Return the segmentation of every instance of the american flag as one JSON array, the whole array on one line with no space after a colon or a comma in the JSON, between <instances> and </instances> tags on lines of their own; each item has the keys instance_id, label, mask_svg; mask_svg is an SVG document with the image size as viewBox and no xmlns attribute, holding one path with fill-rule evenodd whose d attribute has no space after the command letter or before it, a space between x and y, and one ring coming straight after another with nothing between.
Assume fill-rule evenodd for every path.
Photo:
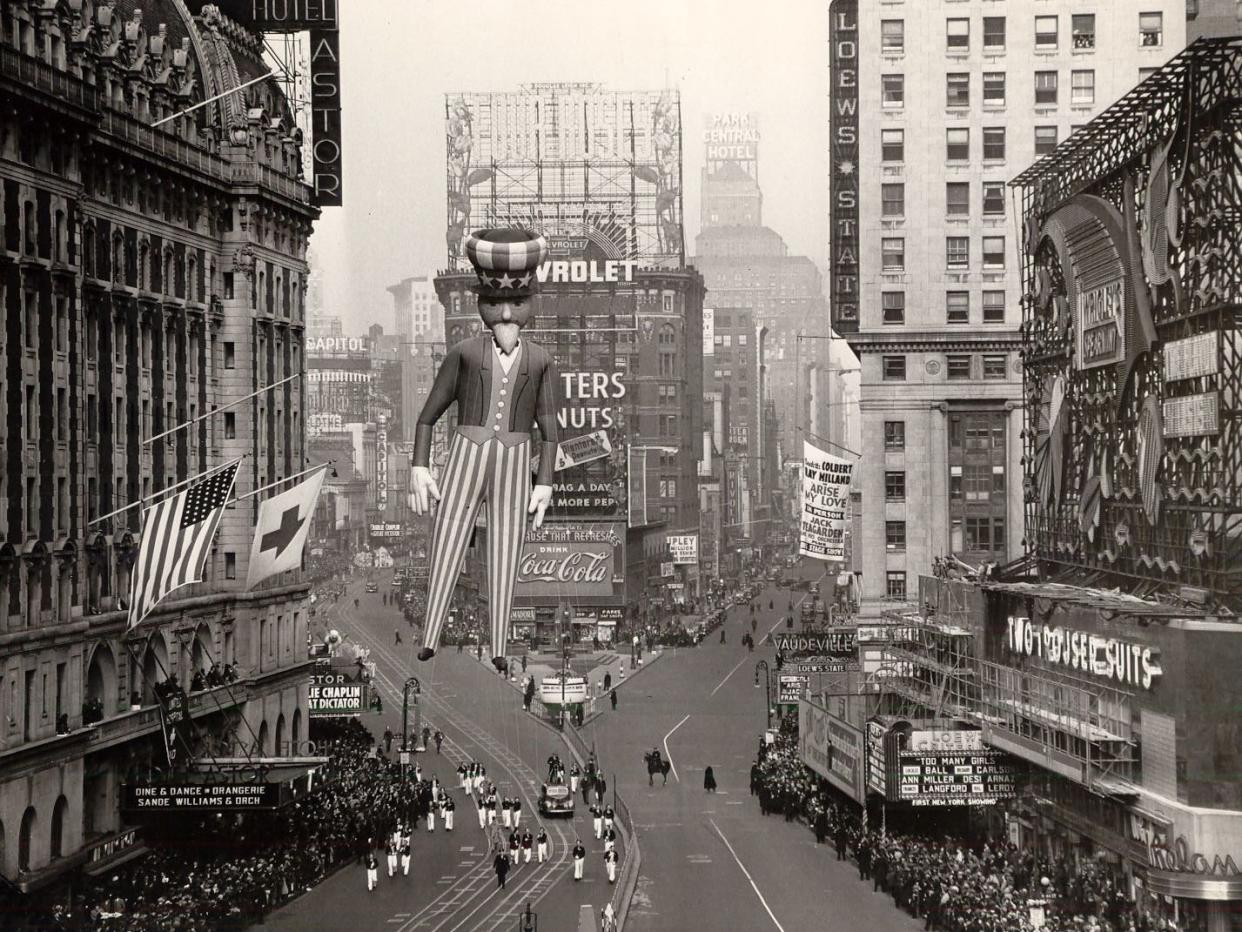
<instances>
[{"instance_id":1,"label":"american flag","mask_svg":"<svg viewBox=\"0 0 1242 932\"><path fill-rule=\"evenodd\" d=\"M192 483L180 492L144 510L139 554L134 566L128 624L130 629L140 624L161 599L179 587L202 580L203 566L226 503L230 497L240 460L228 464Z\"/></svg>"}]
</instances>

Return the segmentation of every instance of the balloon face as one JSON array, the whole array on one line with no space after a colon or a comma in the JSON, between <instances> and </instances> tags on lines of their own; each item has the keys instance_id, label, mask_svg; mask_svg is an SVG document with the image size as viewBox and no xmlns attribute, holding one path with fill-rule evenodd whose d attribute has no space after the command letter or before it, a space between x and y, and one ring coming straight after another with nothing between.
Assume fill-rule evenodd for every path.
<instances>
[{"instance_id":1,"label":"balloon face","mask_svg":"<svg viewBox=\"0 0 1242 932\"><path fill-rule=\"evenodd\" d=\"M502 299L504 300L484 299L479 299L479 313L485 325L490 329L494 330L499 323L514 323L518 329L526 326L532 313L532 303L526 298Z\"/></svg>"}]
</instances>

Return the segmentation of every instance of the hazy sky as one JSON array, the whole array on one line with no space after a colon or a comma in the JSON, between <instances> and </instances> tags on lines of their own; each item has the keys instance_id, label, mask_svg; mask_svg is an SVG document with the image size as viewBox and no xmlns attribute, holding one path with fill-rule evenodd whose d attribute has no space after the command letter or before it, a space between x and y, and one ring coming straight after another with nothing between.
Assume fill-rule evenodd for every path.
<instances>
[{"instance_id":1,"label":"hazy sky","mask_svg":"<svg viewBox=\"0 0 1242 932\"><path fill-rule=\"evenodd\" d=\"M703 160L701 133L705 114L723 111L758 112L761 121L760 168L765 223L782 234L792 251L825 262L827 226L827 3L796 0L763 3L738 0L525 0L515 3L463 3L458 0L362 0L342 5L341 43L344 207L325 207L311 243L323 273L325 311L341 315L347 333L359 333L374 320L391 329L393 308L385 287L407 276L433 273L445 264L445 179L444 94L459 91L508 91L533 81L600 82L611 90L657 90L669 85L680 89L684 130L683 167L688 250L698 229L699 175Z\"/></svg>"}]
</instances>

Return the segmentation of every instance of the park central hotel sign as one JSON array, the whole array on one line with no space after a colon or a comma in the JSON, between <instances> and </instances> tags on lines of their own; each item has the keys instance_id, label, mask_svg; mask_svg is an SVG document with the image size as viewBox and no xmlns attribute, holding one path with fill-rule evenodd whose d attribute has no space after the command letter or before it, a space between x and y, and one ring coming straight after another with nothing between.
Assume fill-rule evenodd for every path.
<instances>
[{"instance_id":1,"label":"park central hotel sign","mask_svg":"<svg viewBox=\"0 0 1242 932\"><path fill-rule=\"evenodd\" d=\"M831 294L833 327L839 332L856 332L858 328L859 286L859 203L858 160L859 155L858 78L858 0L834 0L830 8L831 34L830 64L831 84Z\"/></svg>"}]
</instances>

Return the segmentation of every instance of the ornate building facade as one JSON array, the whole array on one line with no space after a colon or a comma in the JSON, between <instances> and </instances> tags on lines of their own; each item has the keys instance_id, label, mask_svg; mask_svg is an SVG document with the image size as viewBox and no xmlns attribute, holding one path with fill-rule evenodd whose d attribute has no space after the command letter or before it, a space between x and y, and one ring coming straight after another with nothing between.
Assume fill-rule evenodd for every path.
<instances>
[{"instance_id":1,"label":"ornate building facade","mask_svg":"<svg viewBox=\"0 0 1242 932\"><path fill-rule=\"evenodd\" d=\"M142 846L109 843L127 836L121 784L166 768L154 687L171 676L189 691L197 673L232 664L236 683L192 692L188 706L198 751L286 753L305 737L306 587L286 576L250 593L242 592L259 501L255 497L228 507L206 566L206 579L166 600L138 629L127 633L125 604L142 523L136 503L220 463L242 458L235 491L239 496L304 469L304 389L299 378L210 418L206 415L262 387L303 373L305 252L316 211L301 175L301 137L274 82L261 82L186 113L193 106L264 74L261 40L209 8L193 19L181 0L28 2L14 0L0 12L0 207L4 216L0 285L6 324L0 331L0 405L6 425L0 474L0 875L26 893L74 869L107 870L110 857L131 856Z\"/></svg>"}]
</instances>

